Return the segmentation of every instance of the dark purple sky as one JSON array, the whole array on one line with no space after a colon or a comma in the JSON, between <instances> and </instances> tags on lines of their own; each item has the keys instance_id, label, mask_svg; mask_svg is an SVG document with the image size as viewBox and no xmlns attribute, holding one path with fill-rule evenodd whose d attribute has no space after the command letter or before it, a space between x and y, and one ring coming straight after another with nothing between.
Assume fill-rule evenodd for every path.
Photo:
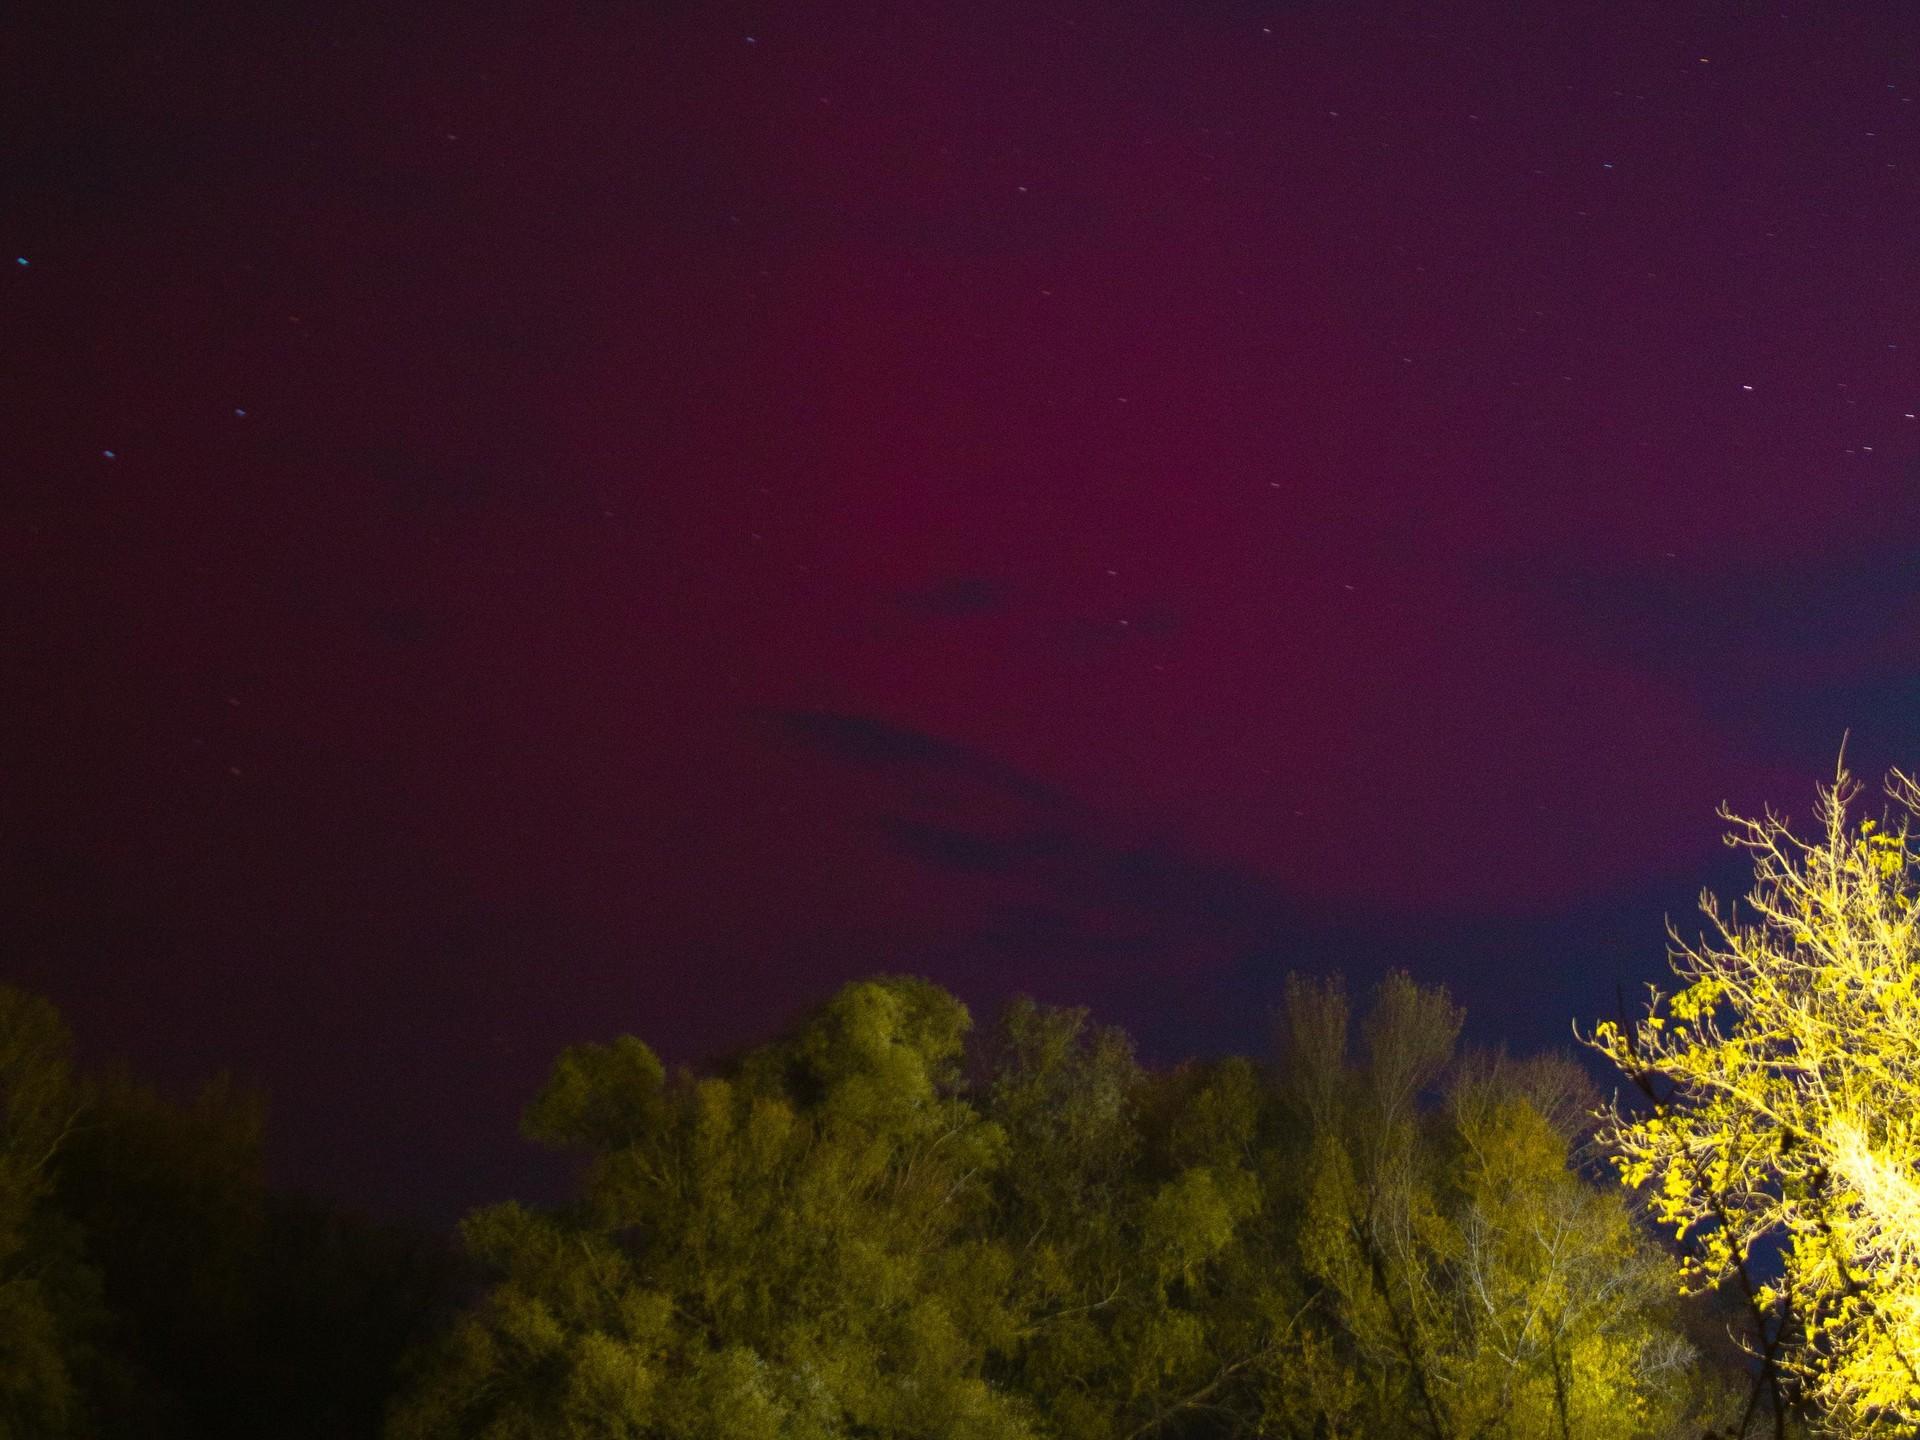
<instances>
[{"instance_id":1,"label":"dark purple sky","mask_svg":"<svg viewBox=\"0 0 1920 1440\"><path fill-rule=\"evenodd\" d=\"M1857 771L1914 763L1920 709L1920 22L1907 4L1055 3L98 6L28 0L0 53L0 656L4 975L54 996L94 1057L121 1055L171 1083L226 1065L272 1089L281 1175L382 1210L443 1215L525 1183L513 1118L560 1044L629 1030L688 1062L755 1040L845 979L883 969L928 973L984 1008L1016 989L1096 1007L1162 1057L1258 1046L1285 971L1409 967L1464 999L1478 1039L1549 1045L1663 967L1663 916L1686 920L1699 885L1740 888L1713 806L1806 808L1847 726Z\"/></svg>"}]
</instances>

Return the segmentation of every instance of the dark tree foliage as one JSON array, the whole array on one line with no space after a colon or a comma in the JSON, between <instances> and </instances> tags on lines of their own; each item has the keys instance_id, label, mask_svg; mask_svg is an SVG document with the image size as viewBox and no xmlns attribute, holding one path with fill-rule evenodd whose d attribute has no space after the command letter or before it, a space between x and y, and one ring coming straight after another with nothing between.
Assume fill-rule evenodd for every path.
<instances>
[{"instance_id":1,"label":"dark tree foliage","mask_svg":"<svg viewBox=\"0 0 1920 1440\"><path fill-rule=\"evenodd\" d=\"M452 1311L459 1260L440 1238L409 1228L374 1224L319 1204L268 1192L261 1173L263 1101L220 1078L181 1105L118 1071L89 1080L72 1075L60 1018L46 1002L0 987L0 1431L0 1440L188 1440L300 1440L379 1434L403 1354Z\"/></svg>"},{"instance_id":2,"label":"dark tree foliage","mask_svg":"<svg viewBox=\"0 0 1920 1440\"><path fill-rule=\"evenodd\" d=\"M86 1338L100 1317L97 1276L84 1260L79 1233L52 1202L55 1170L72 1138L80 1110L70 1065L70 1038L57 1012L46 1001L0 986L0 1440L85 1435L89 1416L82 1387L91 1362Z\"/></svg>"},{"instance_id":3,"label":"dark tree foliage","mask_svg":"<svg viewBox=\"0 0 1920 1440\"><path fill-rule=\"evenodd\" d=\"M400 1364L407 1351L452 1319L458 1298L473 1289L468 1266L444 1238L415 1225L377 1222L301 1196L270 1195L255 1297L254 1412L272 1420L239 1433L305 1440L377 1435L400 1380Z\"/></svg>"},{"instance_id":4,"label":"dark tree foliage","mask_svg":"<svg viewBox=\"0 0 1920 1440\"><path fill-rule=\"evenodd\" d=\"M223 1079L209 1084L189 1104L175 1105L123 1074L115 1073L84 1087L80 1115L57 1167L57 1203L83 1236L88 1260L98 1273L108 1317L93 1333L98 1366L93 1392L94 1423L107 1435L234 1434L245 1402L237 1381L251 1370L253 1342L251 1304L264 1226L264 1188L258 1163L264 1107Z\"/></svg>"}]
</instances>

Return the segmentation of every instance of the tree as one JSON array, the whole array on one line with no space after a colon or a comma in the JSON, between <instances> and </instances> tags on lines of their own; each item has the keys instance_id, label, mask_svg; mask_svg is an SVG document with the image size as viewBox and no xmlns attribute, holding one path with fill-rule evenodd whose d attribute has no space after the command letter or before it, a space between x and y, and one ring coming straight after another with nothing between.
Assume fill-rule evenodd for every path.
<instances>
[{"instance_id":1,"label":"tree","mask_svg":"<svg viewBox=\"0 0 1920 1440\"><path fill-rule=\"evenodd\" d=\"M55 1166L74 1133L81 1112L71 1073L69 1033L49 1001L0 985L0 1440L83 1434L88 1420L80 1387L85 1332L98 1316L96 1279L81 1258L77 1233L51 1204Z\"/></svg>"},{"instance_id":2,"label":"tree","mask_svg":"<svg viewBox=\"0 0 1920 1440\"><path fill-rule=\"evenodd\" d=\"M987 1046L981 1108L1008 1137L1008 1162L994 1174L991 1233L1017 1260L1011 1301L1021 1322L999 1370L1060 1440L1105 1440L1200 1433L1221 1437L1258 1434L1260 1380L1277 1352L1268 1301L1279 1276L1262 1247L1258 1140L1269 1107L1252 1065L1237 1059L1150 1075L1136 1064L1128 1037L1115 1028L1090 1026L1085 1010L1052 1008L1017 999L1004 1012Z\"/></svg>"},{"instance_id":3,"label":"tree","mask_svg":"<svg viewBox=\"0 0 1920 1440\"><path fill-rule=\"evenodd\" d=\"M423 1337L443 1329L466 1290L466 1275L447 1238L415 1223L374 1220L311 1198L269 1192L252 1312L258 1329L250 1387L257 1401L252 1424L229 1432L255 1440L334 1440L339 1436L377 1436L395 1390L401 1360ZM210 1426L195 1433L195 1440L218 1433Z\"/></svg>"},{"instance_id":4,"label":"tree","mask_svg":"<svg viewBox=\"0 0 1920 1440\"><path fill-rule=\"evenodd\" d=\"M1467 1302L1471 1384L1494 1398L1508 1433L1530 1436L1628 1436L1660 1433L1688 1401L1683 1384L1696 1352L1673 1326L1672 1305L1662 1303L1671 1266L1644 1240L1618 1195L1598 1189L1569 1163L1574 1134L1555 1127L1553 1098L1591 1089L1570 1062L1546 1057L1522 1064L1484 1057L1464 1068L1449 1087L1446 1105L1452 1151L1450 1208L1459 1229L1452 1281Z\"/></svg>"},{"instance_id":5,"label":"tree","mask_svg":"<svg viewBox=\"0 0 1920 1440\"><path fill-rule=\"evenodd\" d=\"M189 1104L178 1105L119 1070L81 1082L85 1115L62 1150L53 1200L76 1228L100 1277L107 1314L96 1333L103 1362L91 1383L98 1432L107 1437L259 1435L263 1431L248 1391L256 1328L252 1290L259 1266L264 1197L261 1155L264 1101L223 1078L207 1084Z\"/></svg>"},{"instance_id":6,"label":"tree","mask_svg":"<svg viewBox=\"0 0 1920 1440\"><path fill-rule=\"evenodd\" d=\"M1115 1353L1114 1320L1135 1298L1139 1264L1128 1222L1140 1205L1138 1101L1144 1078L1124 1033L1090 1026L1085 1011L1044 1007L1023 999L1009 1003L980 1048L980 1106L1007 1137L1010 1163L995 1170L991 1227L1017 1260L1009 1299L1019 1323L1003 1365L1008 1383L1035 1398L1062 1440L1102 1440L1112 1434L1128 1364Z\"/></svg>"},{"instance_id":7,"label":"tree","mask_svg":"<svg viewBox=\"0 0 1920 1440\"><path fill-rule=\"evenodd\" d=\"M393 1437L674 1436L717 1439L944 1436L965 1440L1022 1440L1033 1433L1024 1405L982 1378L986 1354L1009 1341L1010 1256L977 1235L990 1175L1004 1161L1005 1137L957 1094L967 1013L953 998L920 980L854 983L789 1036L751 1053L721 1077L668 1076L653 1052L633 1038L567 1050L524 1119L531 1138L584 1153L587 1163L579 1201L554 1213L508 1204L476 1213L462 1227L468 1246L496 1271L497 1284L429 1357L389 1429Z\"/></svg>"},{"instance_id":8,"label":"tree","mask_svg":"<svg viewBox=\"0 0 1920 1440\"><path fill-rule=\"evenodd\" d=\"M578 1199L553 1211L498 1205L466 1220L465 1243L490 1272L486 1291L417 1362L389 1439L676 1436L676 1440L919 1440L1349 1440L1394 1435L1446 1440L1654 1440L1686 1417L1688 1348L1673 1329L1664 1272L1616 1189L1595 1187L1576 1162L1576 1128L1595 1103L1567 1062L1456 1058L1460 1013L1444 994L1394 974L1377 992L1356 1058L1339 987L1293 984L1277 1076L1236 1057L1148 1072L1121 1031L1091 1024L1086 1013L1015 1001L961 1067L966 1010L926 982L892 979L851 985L788 1034L705 1077L669 1073L633 1038L565 1051L523 1121L528 1135L585 1157Z\"/></svg>"},{"instance_id":9,"label":"tree","mask_svg":"<svg viewBox=\"0 0 1920 1440\"><path fill-rule=\"evenodd\" d=\"M1690 945L1670 930L1676 993L1652 992L1644 1018L1598 1024L1589 1042L1639 1083L1652 1102L1642 1109L1613 1108L1604 1133L1626 1185L1648 1188L1652 1212L1690 1246L1684 1284L1695 1289L1753 1275L1756 1249L1778 1249L1777 1277L1755 1289L1760 1310L1788 1305L1798 1321L1777 1359L1839 1423L1858 1430L1920 1423L1920 951L1916 947L1920 884L1909 825L1920 812L1920 786L1896 770L1886 783L1898 819L1848 818L1859 789L1841 767L1833 785L1819 790L1819 834L1803 842L1770 810L1758 821L1719 811L1732 827L1726 841L1751 852L1756 873L1745 916L1703 893L1701 905L1713 932Z\"/></svg>"},{"instance_id":10,"label":"tree","mask_svg":"<svg viewBox=\"0 0 1920 1440\"><path fill-rule=\"evenodd\" d=\"M1292 980L1282 1018L1280 1078L1301 1133L1299 1261L1315 1285L1298 1334L1291 1393L1277 1396L1273 1407L1290 1434L1350 1437L1407 1432L1438 1440L1490 1437L1653 1436L1667 1433L1686 1408L1684 1368L1691 1355L1658 1303L1660 1270L1618 1197L1598 1191L1575 1169L1565 1118L1579 1086L1563 1063L1454 1058L1462 1015L1445 994L1394 972L1381 984L1362 1026L1363 1055L1349 1059L1347 1003L1339 985Z\"/></svg>"}]
</instances>

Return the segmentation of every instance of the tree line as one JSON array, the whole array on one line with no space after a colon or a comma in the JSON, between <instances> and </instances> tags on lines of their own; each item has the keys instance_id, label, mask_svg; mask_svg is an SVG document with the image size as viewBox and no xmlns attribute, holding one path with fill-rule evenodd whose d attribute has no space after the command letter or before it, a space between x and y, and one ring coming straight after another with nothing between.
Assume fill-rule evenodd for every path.
<instances>
[{"instance_id":1,"label":"tree line","mask_svg":"<svg viewBox=\"0 0 1920 1440\"><path fill-rule=\"evenodd\" d=\"M453 1243L276 1195L261 1180L259 1100L222 1081L181 1105L122 1075L76 1076L59 1016L43 999L0 989L0 1436L127 1436L631 1437L635 1440L1372 1440L1648 1440L1916 1432L1920 1246L1918 868L1904 821L1850 821L1845 774L1822 797L1823 835L1802 843L1775 817L1734 827L1757 861L1746 915L1707 906L1716 939L1674 944L1677 990L1587 1036L1631 1084L1608 1100L1570 1056L1519 1058L1461 1048L1462 1013L1443 990L1394 971L1356 1005L1338 979L1290 978L1266 1055L1147 1068L1124 1033L1079 1010L1016 1000L979 1027L958 999L921 978L881 977L850 984L771 1041L700 1072L670 1070L634 1037L567 1049L523 1115L526 1137L578 1159L573 1197L561 1205L493 1204L463 1220ZM1894 799L1920 815L1920 791L1895 776Z\"/></svg>"},{"instance_id":2,"label":"tree line","mask_svg":"<svg viewBox=\"0 0 1920 1440\"><path fill-rule=\"evenodd\" d=\"M85 1076L74 1071L68 1029L47 1000L0 985L0 1438L20 1440L284 1437L293 1440L379 1435L399 1357L451 1316L465 1285L464 1261L441 1237L407 1226L376 1223L338 1208L269 1188L262 1173L263 1097L220 1077L183 1102L168 1098L119 1068Z\"/></svg>"}]
</instances>

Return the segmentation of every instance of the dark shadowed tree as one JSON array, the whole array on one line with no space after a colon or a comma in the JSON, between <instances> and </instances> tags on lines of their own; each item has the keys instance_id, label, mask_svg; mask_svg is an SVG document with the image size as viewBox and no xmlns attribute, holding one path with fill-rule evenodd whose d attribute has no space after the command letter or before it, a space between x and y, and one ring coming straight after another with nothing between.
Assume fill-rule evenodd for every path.
<instances>
[{"instance_id":1,"label":"dark shadowed tree","mask_svg":"<svg viewBox=\"0 0 1920 1440\"><path fill-rule=\"evenodd\" d=\"M254 1304L256 1355L253 1384L263 1422L248 1434L287 1440L326 1440L377 1435L401 1381L401 1359L430 1334L444 1327L477 1280L447 1239L412 1223L373 1220L306 1197L269 1194Z\"/></svg>"},{"instance_id":2,"label":"dark shadowed tree","mask_svg":"<svg viewBox=\"0 0 1920 1440\"><path fill-rule=\"evenodd\" d=\"M91 1420L80 1386L91 1360L84 1341L98 1317L97 1281L83 1261L75 1229L52 1204L53 1175L82 1120L71 1071L70 1036L51 1003L8 986L0 986L0 1438L34 1440L90 1433Z\"/></svg>"},{"instance_id":3,"label":"dark shadowed tree","mask_svg":"<svg viewBox=\"0 0 1920 1440\"><path fill-rule=\"evenodd\" d=\"M104 1310L92 1328L94 1364L86 1372L92 1434L107 1440L302 1440L378 1433L400 1358L449 1301L455 1274L447 1246L408 1227L377 1225L321 1204L268 1192L262 1174L263 1101L221 1078L181 1105L120 1072L86 1084L84 1113L61 1151L56 1199L101 1279Z\"/></svg>"},{"instance_id":4,"label":"dark shadowed tree","mask_svg":"<svg viewBox=\"0 0 1920 1440\"><path fill-rule=\"evenodd\" d=\"M83 1235L88 1256L100 1273L109 1317L97 1333L105 1365L92 1389L103 1436L239 1435L256 1417L248 1390L253 1368L252 1287L260 1256L264 1193L260 1161L263 1102L222 1079L208 1084L189 1104L175 1105L122 1072L86 1084L85 1116L64 1150L59 1172L58 1204Z\"/></svg>"}]
</instances>

